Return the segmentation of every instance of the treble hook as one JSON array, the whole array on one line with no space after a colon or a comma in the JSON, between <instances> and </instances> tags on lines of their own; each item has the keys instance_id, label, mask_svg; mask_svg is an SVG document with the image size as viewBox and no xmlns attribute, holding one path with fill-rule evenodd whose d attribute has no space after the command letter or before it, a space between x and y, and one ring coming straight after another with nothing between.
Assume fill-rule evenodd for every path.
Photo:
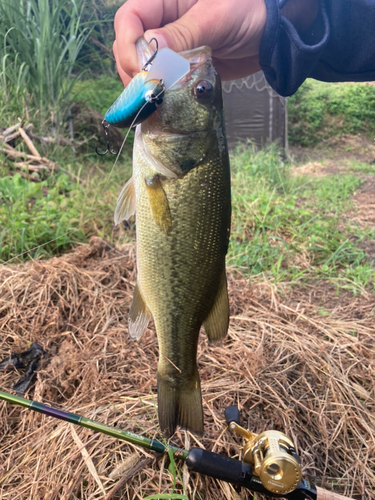
<instances>
[{"instance_id":1,"label":"treble hook","mask_svg":"<svg viewBox=\"0 0 375 500\"><path fill-rule=\"evenodd\" d=\"M103 156L107 154L109 152L114 155L117 155L119 151L117 147L117 151L113 149L112 148L110 144L109 135L109 130L110 124L104 120L102 121L102 125L105 135L107 148L105 152L102 153L98 151L98 149L96 146L95 150L98 155Z\"/></svg>"},{"instance_id":2,"label":"treble hook","mask_svg":"<svg viewBox=\"0 0 375 500\"><path fill-rule=\"evenodd\" d=\"M156 49L154 53L148 60L145 64L142 69L142 71L146 71L149 64L153 63L152 62L155 58L158 52L158 42L156 38L153 38L147 43L151 44L152 41L155 41L156 47Z\"/></svg>"}]
</instances>

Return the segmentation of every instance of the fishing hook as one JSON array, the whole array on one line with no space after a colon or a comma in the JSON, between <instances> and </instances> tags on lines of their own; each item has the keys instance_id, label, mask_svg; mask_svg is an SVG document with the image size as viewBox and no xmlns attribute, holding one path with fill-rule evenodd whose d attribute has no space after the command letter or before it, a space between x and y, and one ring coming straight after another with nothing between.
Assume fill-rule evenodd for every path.
<instances>
[{"instance_id":1,"label":"fishing hook","mask_svg":"<svg viewBox=\"0 0 375 500\"><path fill-rule=\"evenodd\" d=\"M102 124L102 125L105 135L106 142L106 146L107 148L105 152L99 152L97 146L95 149L96 153L100 156L104 156L105 155L109 152L114 155L118 155L118 147L115 151L112 147L110 143L109 136L109 130L110 124L104 120L103 119Z\"/></svg>"},{"instance_id":2,"label":"fishing hook","mask_svg":"<svg viewBox=\"0 0 375 500\"><path fill-rule=\"evenodd\" d=\"M146 71L149 64L151 64L155 58L158 52L158 42L156 38L153 38L147 43L151 44L152 41L155 41L156 47L156 49L154 53L148 60L145 64L142 69L142 71Z\"/></svg>"}]
</instances>

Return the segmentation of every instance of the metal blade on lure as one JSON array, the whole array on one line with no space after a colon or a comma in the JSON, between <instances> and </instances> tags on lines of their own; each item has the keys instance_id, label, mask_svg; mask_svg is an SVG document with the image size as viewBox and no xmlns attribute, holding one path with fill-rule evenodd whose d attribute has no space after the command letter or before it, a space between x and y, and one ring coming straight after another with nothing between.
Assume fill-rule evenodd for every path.
<instances>
[{"instance_id":1,"label":"metal blade on lure","mask_svg":"<svg viewBox=\"0 0 375 500\"><path fill-rule=\"evenodd\" d=\"M166 91L170 89L190 71L190 62L175 52L168 48L164 48L159 50L148 73L147 80L163 80Z\"/></svg>"}]
</instances>

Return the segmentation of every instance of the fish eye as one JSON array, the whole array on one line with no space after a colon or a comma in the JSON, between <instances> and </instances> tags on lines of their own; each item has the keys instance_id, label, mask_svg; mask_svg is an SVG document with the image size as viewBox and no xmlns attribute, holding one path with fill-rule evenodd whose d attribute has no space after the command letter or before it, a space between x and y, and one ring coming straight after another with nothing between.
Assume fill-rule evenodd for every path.
<instances>
[{"instance_id":1,"label":"fish eye","mask_svg":"<svg viewBox=\"0 0 375 500\"><path fill-rule=\"evenodd\" d=\"M194 92L195 96L199 99L203 99L208 98L211 94L213 87L211 83L207 81L204 80L197 83L194 88Z\"/></svg>"}]
</instances>

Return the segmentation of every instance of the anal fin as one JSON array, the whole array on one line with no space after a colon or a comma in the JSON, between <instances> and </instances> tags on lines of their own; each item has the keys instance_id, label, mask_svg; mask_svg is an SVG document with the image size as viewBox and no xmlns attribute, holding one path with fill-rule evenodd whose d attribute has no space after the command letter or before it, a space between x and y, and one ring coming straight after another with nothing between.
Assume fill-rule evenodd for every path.
<instances>
[{"instance_id":1,"label":"anal fin","mask_svg":"<svg viewBox=\"0 0 375 500\"><path fill-rule=\"evenodd\" d=\"M116 226L123 221L128 219L135 213L136 209L136 201L134 184L132 176L125 185L122 190L118 198L114 215L114 222Z\"/></svg>"},{"instance_id":2,"label":"anal fin","mask_svg":"<svg viewBox=\"0 0 375 500\"><path fill-rule=\"evenodd\" d=\"M226 274L224 268L220 281L219 289L212 308L203 324L208 338L210 342L215 342L221 340L226 336L229 324L229 304Z\"/></svg>"},{"instance_id":3,"label":"anal fin","mask_svg":"<svg viewBox=\"0 0 375 500\"><path fill-rule=\"evenodd\" d=\"M140 292L138 284L136 284L135 288L132 302L129 314L129 320L128 324L129 334L130 338L134 340L138 340L141 336L144 331L147 327L151 318L151 315L148 309Z\"/></svg>"}]
</instances>

